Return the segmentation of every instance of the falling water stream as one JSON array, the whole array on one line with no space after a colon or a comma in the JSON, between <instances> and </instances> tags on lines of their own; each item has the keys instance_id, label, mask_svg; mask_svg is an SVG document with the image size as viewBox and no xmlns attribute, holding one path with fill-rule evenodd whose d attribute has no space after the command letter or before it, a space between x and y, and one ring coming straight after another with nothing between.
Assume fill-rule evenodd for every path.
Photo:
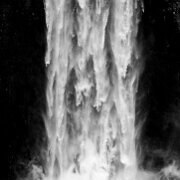
<instances>
[{"instance_id":1,"label":"falling water stream","mask_svg":"<svg viewBox=\"0 0 180 180\"><path fill-rule=\"evenodd\" d=\"M47 103L48 109L45 121L48 139L49 143L48 147L47 174L47 180L106 180L110 179L133 180L139 180L138 173L135 143L136 134L135 123L135 102L139 71L136 43L136 38L138 21L136 13L137 11L137 4L136 0L46 0L46 12L48 32L47 40L48 44L46 59L48 80L47 89Z\"/></svg>"}]
</instances>

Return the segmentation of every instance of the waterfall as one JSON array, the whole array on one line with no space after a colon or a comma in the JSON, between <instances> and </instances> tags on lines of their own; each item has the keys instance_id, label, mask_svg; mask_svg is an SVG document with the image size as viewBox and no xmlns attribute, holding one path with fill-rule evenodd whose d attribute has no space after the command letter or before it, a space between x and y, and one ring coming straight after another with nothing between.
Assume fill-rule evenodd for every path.
<instances>
[{"instance_id":1,"label":"waterfall","mask_svg":"<svg viewBox=\"0 0 180 180\"><path fill-rule=\"evenodd\" d=\"M138 4L136 0L46 0L47 40L48 45L47 48L46 60L48 81L47 86L47 113L45 121L48 139L47 176L47 180L69 180L73 179L82 180L103 180L112 179L131 180L135 180L137 175L137 163L135 143L136 134L135 123L135 105L139 71L136 43L137 25L137 19L136 12Z\"/></svg>"}]
</instances>

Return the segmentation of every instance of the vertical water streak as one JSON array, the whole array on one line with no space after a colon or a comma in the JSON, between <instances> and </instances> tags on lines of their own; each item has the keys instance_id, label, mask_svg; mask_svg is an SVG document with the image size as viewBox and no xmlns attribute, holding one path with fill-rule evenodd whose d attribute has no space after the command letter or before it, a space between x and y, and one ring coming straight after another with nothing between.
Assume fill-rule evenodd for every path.
<instances>
[{"instance_id":1,"label":"vertical water streak","mask_svg":"<svg viewBox=\"0 0 180 180\"><path fill-rule=\"evenodd\" d=\"M112 179L119 176L124 180L134 180L136 175L137 165L135 146L135 98L138 76L138 72L134 50L137 24L134 20L137 5L135 0L50 0L46 0L46 12L48 32L47 34L48 48L46 58L48 82L47 87L47 116L45 120L47 133L49 139L47 169L47 180L60 179L66 180L74 178L76 179L91 180L99 179L101 180Z\"/></svg>"}]
</instances>

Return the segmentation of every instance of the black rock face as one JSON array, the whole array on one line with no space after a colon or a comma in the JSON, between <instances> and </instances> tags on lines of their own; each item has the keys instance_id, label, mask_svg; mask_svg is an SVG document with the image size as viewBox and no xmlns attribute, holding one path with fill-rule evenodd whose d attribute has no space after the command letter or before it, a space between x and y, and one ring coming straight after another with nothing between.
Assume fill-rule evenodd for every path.
<instances>
[{"instance_id":1,"label":"black rock face","mask_svg":"<svg viewBox=\"0 0 180 180\"><path fill-rule=\"evenodd\" d=\"M1 109L1 115L0 119L2 131L1 139L3 139L1 144L4 149L4 144L8 143L5 153L8 152L8 157L4 158L2 163L4 167L8 161L8 174L1 170L1 179L7 179L7 174L9 179L15 180L16 175L22 175L27 170L31 163L39 164L43 163L43 154L40 147L45 146L46 142L45 130L42 116L45 111L45 88L46 84L45 65L44 60L46 48L46 30L44 4L42 0L14 0L10 1L1 1L0 4L0 62L0 79Z\"/></svg>"},{"instance_id":2,"label":"black rock face","mask_svg":"<svg viewBox=\"0 0 180 180\"><path fill-rule=\"evenodd\" d=\"M138 41L142 49L142 60L144 64L144 69L140 80L138 96L141 105L137 111L140 111L141 116L145 122L143 126L140 138L141 138L141 143L143 158L141 155L141 168L158 170L169 163L173 159L180 160L180 137L180 63L180 53L179 49L180 45L180 18L179 13L180 9L178 0L169 1L167 0L154 1L156 0L144 0L144 13L142 13L142 18L139 27Z\"/></svg>"}]
</instances>

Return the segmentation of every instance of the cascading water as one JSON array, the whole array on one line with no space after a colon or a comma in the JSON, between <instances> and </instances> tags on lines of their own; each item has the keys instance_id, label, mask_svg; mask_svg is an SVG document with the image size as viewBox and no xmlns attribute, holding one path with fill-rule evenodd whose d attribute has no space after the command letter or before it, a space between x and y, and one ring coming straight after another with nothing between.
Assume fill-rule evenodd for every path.
<instances>
[{"instance_id":1,"label":"cascading water","mask_svg":"<svg viewBox=\"0 0 180 180\"><path fill-rule=\"evenodd\" d=\"M135 147L135 97L138 78L138 69L135 48L135 39L137 31L137 21L136 14L137 2L132 0L46 0L46 11L48 30L48 49L46 57L46 62L48 70L47 101L48 110L45 122L49 144L48 148L47 175L46 179L51 180L57 179L62 180L69 180L73 179L82 180L98 180L115 179L119 177L122 180L133 180L137 179L137 163Z\"/></svg>"}]
</instances>

